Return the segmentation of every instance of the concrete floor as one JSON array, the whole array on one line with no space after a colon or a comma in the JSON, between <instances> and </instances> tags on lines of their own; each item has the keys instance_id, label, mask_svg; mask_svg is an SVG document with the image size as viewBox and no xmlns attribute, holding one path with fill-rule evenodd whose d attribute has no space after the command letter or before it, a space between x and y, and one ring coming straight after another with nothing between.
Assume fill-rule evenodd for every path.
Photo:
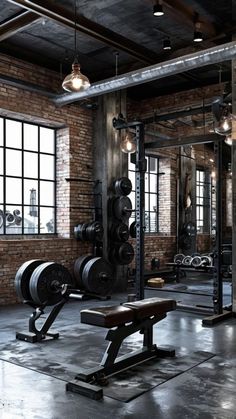
<instances>
[{"instance_id":1,"label":"concrete floor","mask_svg":"<svg viewBox=\"0 0 236 419\"><path fill-rule=\"evenodd\" d=\"M26 329L30 308L21 305L1 308L0 323L0 364L1 372L0 419L62 419L138 418L183 419L187 418L216 419L236 419L236 319L232 318L212 328L202 328L202 316L178 311L169 313L166 319L155 326L154 339L159 343L181 348L189 354L199 351L207 351L216 355L211 358L190 368L185 372L152 389L127 403L122 402L106 396L100 401L94 401L79 395L65 392L65 380L51 375L50 365L47 360L47 354L55 358L54 367L64 359L64 365L60 365L61 370L65 367L71 368L76 374L78 367L87 367L99 361L106 345L104 341L105 329L79 324L79 311L83 308L98 305L111 305L125 300L125 296L120 295L107 302L71 302L64 307L55 324L61 335L59 341L44 342L36 345L15 340L15 332ZM140 335L136 334L127 340L129 349L140 343ZM44 373L36 371L38 361L44 364Z\"/></svg>"}]
</instances>

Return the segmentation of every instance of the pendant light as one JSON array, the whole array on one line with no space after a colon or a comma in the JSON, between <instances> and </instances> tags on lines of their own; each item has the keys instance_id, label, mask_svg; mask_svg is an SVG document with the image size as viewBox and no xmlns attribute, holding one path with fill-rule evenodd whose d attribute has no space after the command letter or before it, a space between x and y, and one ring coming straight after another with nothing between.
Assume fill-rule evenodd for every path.
<instances>
[{"instance_id":1,"label":"pendant light","mask_svg":"<svg viewBox=\"0 0 236 419\"><path fill-rule=\"evenodd\" d=\"M68 75L65 78L62 84L63 89L69 92L76 92L85 90L89 88L90 87L90 83L88 78L80 72L80 65L78 61L77 52L77 35L76 26L77 14L76 1L78 0L75 0L75 8L74 6L75 14L75 19L74 36L75 56L74 61L72 65L72 72Z\"/></svg>"},{"instance_id":2,"label":"pendant light","mask_svg":"<svg viewBox=\"0 0 236 419\"><path fill-rule=\"evenodd\" d=\"M125 134L121 141L120 146L122 152L127 153L134 153L136 150L136 145L135 136L127 129Z\"/></svg>"}]
</instances>

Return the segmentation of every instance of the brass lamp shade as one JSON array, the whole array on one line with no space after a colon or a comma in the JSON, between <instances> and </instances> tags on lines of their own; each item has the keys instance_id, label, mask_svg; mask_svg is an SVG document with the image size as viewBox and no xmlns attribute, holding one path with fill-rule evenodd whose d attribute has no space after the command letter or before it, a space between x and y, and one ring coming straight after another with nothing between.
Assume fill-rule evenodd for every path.
<instances>
[{"instance_id":1,"label":"brass lamp shade","mask_svg":"<svg viewBox=\"0 0 236 419\"><path fill-rule=\"evenodd\" d=\"M69 92L74 92L83 91L89 88L90 87L90 83L87 77L80 72L80 66L78 63L74 62L72 65L72 72L68 75L65 78L62 84L63 89Z\"/></svg>"}]
</instances>

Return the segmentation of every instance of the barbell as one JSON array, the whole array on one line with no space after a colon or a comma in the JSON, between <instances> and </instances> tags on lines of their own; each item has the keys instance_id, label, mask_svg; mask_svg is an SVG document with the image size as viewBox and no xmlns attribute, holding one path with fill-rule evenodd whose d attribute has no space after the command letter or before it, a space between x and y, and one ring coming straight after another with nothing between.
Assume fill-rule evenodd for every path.
<instances>
[{"instance_id":1,"label":"barbell","mask_svg":"<svg viewBox=\"0 0 236 419\"><path fill-rule=\"evenodd\" d=\"M64 286L67 285L72 286L73 284L72 278L68 270L63 266L57 263L51 262L46 262L42 260L29 260L22 264L16 273L14 282L17 295L23 302L40 306L57 304L63 297L62 291Z\"/></svg>"}]
</instances>

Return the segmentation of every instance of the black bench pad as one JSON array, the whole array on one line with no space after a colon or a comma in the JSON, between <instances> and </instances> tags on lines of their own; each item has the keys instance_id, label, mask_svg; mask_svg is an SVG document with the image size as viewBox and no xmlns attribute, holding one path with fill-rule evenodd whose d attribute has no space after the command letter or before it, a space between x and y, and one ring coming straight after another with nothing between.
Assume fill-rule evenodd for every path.
<instances>
[{"instance_id":1,"label":"black bench pad","mask_svg":"<svg viewBox=\"0 0 236 419\"><path fill-rule=\"evenodd\" d=\"M118 306L114 306L100 307L88 309L85 309L80 312L81 316L81 323L84 323L103 327L110 328L134 321L134 311L130 308L120 305Z\"/></svg>"},{"instance_id":2,"label":"black bench pad","mask_svg":"<svg viewBox=\"0 0 236 419\"><path fill-rule=\"evenodd\" d=\"M118 306L113 306L97 307L89 309L85 309L81 311L81 323L89 324L107 328L110 328L122 325L126 323L132 322L136 320L139 320L154 316L162 315L169 311L176 309L176 304L175 300L170 299L150 298L142 300L133 302L128 302Z\"/></svg>"},{"instance_id":3,"label":"black bench pad","mask_svg":"<svg viewBox=\"0 0 236 419\"><path fill-rule=\"evenodd\" d=\"M137 319L141 319L152 316L161 315L169 311L175 310L176 308L176 301L171 299L164 299L153 297L155 298L151 298L137 301L124 303L123 306L126 307L131 308L135 313L135 318Z\"/></svg>"}]
</instances>

